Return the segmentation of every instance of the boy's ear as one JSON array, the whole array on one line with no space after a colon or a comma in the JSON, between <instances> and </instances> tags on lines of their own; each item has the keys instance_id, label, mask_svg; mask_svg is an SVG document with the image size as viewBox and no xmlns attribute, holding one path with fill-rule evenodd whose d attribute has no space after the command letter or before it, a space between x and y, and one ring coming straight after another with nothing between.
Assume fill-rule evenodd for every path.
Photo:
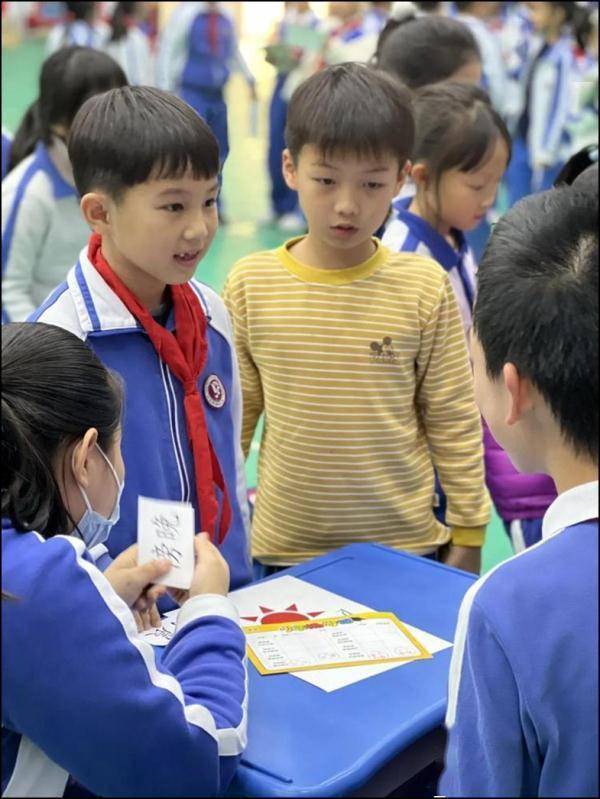
<instances>
[{"instance_id":1,"label":"boy's ear","mask_svg":"<svg viewBox=\"0 0 600 799\"><path fill-rule=\"evenodd\" d=\"M295 165L289 149L285 148L282 153L282 173L287 186L291 189L297 191L297 174Z\"/></svg>"},{"instance_id":2,"label":"boy's ear","mask_svg":"<svg viewBox=\"0 0 600 799\"><path fill-rule=\"evenodd\" d=\"M411 166L410 171L410 176L418 188L427 188L429 177L427 166L425 163L419 162Z\"/></svg>"},{"instance_id":3,"label":"boy's ear","mask_svg":"<svg viewBox=\"0 0 600 799\"><path fill-rule=\"evenodd\" d=\"M513 425L522 420L523 416L533 408L533 396L532 385L529 379L520 375L515 365L511 363L506 363L503 367L502 373L505 386L509 396L509 402L508 413L505 422L508 426Z\"/></svg>"},{"instance_id":4,"label":"boy's ear","mask_svg":"<svg viewBox=\"0 0 600 799\"><path fill-rule=\"evenodd\" d=\"M93 231L102 235L110 228L109 207L109 200L108 196L101 192L91 192L84 195L81 199L80 204L80 208L87 223Z\"/></svg>"},{"instance_id":5,"label":"boy's ear","mask_svg":"<svg viewBox=\"0 0 600 799\"><path fill-rule=\"evenodd\" d=\"M395 191L396 196L404 184L408 176L411 174L412 164L410 160L407 160L404 165L399 171Z\"/></svg>"}]
</instances>

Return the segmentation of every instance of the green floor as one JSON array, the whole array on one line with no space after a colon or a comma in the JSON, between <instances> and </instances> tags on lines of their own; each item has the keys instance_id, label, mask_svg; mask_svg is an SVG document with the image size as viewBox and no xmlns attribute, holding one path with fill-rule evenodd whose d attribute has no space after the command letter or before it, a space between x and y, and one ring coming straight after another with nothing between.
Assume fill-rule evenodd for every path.
<instances>
[{"instance_id":1,"label":"green floor","mask_svg":"<svg viewBox=\"0 0 600 799\"><path fill-rule=\"evenodd\" d=\"M209 253L199 266L197 276L216 290L220 290L230 269L237 259L251 252L279 245L286 238L274 228L260 223L268 213L268 184L266 174L267 100L270 89L271 76L267 67L257 72L259 96L263 99L257 137L250 137L250 113L245 85L239 76L233 76L229 88L229 116L231 152L224 169L223 194L226 214L231 222L220 228ZM2 124L14 132L24 111L37 95L37 83L40 66L43 60L43 39L26 42L14 48L2 48ZM513 553L499 518L495 514L488 528L483 553L483 572L487 570ZM258 440L254 441L247 465L248 484L255 485Z\"/></svg>"}]
</instances>

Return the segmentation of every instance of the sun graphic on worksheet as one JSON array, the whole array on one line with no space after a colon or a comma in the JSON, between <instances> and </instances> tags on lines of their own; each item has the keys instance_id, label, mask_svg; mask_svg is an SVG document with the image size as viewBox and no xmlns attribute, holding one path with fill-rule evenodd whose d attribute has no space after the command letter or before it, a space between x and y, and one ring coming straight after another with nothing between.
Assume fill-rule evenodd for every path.
<instances>
[{"instance_id":1,"label":"sun graphic on worksheet","mask_svg":"<svg viewBox=\"0 0 600 799\"><path fill-rule=\"evenodd\" d=\"M255 616L242 616L242 620L264 624L290 622L309 620L322 614L325 611L310 612L304 613L298 610L297 604L292 604L283 610L277 610L259 605L259 613Z\"/></svg>"}]
</instances>

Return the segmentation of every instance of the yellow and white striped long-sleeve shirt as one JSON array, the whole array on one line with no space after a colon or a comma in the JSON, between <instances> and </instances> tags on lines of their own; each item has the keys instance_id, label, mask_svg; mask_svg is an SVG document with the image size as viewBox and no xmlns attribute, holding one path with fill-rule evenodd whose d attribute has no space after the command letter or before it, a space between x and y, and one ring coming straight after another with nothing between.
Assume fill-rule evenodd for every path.
<instances>
[{"instance_id":1,"label":"yellow and white striped long-sleeve shirt","mask_svg":"<svg viewBox=\"0 0 600 799\"><path fill-rule=\"evenodd\" d=\"M457 301L444 270L433 260L409 253L393 253L378 242L375 254L363 264L346 269L321 269L300 264L288 250L297 238L277 249L246 256L233 267L224 289L224 298L233 320L244 402L243 445L246 455L260 414L266 412L259 461L259 484L252 531L252 555L265 563L290 565L352 542L374 541L416 553L431 551L448 541L451 533L433 517L434 465L447 496L447 523L458 528L482 528L490 519L490 504L484 480L480 417L474 401L472 378ZM482 530L479 539L453 543L482 544Z\"/></svg>"}]
</instances>

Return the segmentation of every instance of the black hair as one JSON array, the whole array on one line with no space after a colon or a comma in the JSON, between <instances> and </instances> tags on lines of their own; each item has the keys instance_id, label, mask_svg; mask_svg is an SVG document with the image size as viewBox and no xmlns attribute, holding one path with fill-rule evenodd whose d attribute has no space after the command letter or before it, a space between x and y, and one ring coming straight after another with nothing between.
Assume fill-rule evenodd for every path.
<instances>
[{"instance_id":1,"label":"black hair","mask_svg":"<svg viewBox=\"0 0 600 799\"><path fill-rule=\"evenodd\" d=\"M131 18L135 15L137 4L136 2L117 2L111 20L111 36L110 41L115 42L120 40L126 36L128 28L127 25L127 20Z\"/></svg>"},{"instance_id":2,"label":"black hair","mask_svg":"<svg viewBox=\"0 0 600 799\"><path fill-rule=\"evenodd\" d=\"M598 461L598 194L581 192L573 187L562 187L526 197L509 210L493 228L478 271L478 292L474 312L474 330L482 346L488 374L496 380L506 363L513 363L520 374L530 380L548 404L566 440L577 453Z\"/></svg>"},{"instance_id":3,"label":"black hair","mask_svg":"<svg viewBox=\"0 0 600 799\"><path fill-rule=\"evenodd\" d=\"M551 2L550 4L556 9L561 9L564 14L564 22L570 29L578 45L582 50L586 49L589 36L592 29L592 10L584 6L577 2Z\"/></svg>"},{"instance_id":4,"label":"black hair","mask_svg":"<svg viewBox=\"0 0 600 799\"><path fill-rule=\"evenodd\" d=\"M151 87L134 86L119 88L89 99L82 107L74 120L69 138L68 149L76 186L81 196L94 189L104 190L117 201L125 189L141 184L151 178L180 177L190 168L194 177L208 179L219 175L219 150L217 141L208 124L186 103L172 93Z\"/></svg>"},{"instance_id":5,"label":"black hair","mask_svg":"<svg viewBox=\"0 0 600 799\"><path fill-rule=\"evenodd\" d=\"M84 21L89 22L93 17L97 3L98 2L89 2L86 0L71 2L65 2L64 5L70 17L78 21Z\"/></svg>"},{"instance_id":6,"label":"black hair","mask_svg":"<svg viewBox=\"0 0 600 799\"><path fill-rule=\"evenodd\" d=\"M46 538L70 532L74 524L63 502L55 474L58 459L64 447L78 440L92 427L98 429L98 445L106 452L110 448L121 420L122 392L118 378L108 371L89 347L73 334L55 326L38 323L9 323L2 327L2 486L1 490L2 516L8 518L17 531L35 530Z\"/></svg>"},{"instance_id":7,"label":"black hair","mask_svg":"<svg viewBox=\"0 0 600 799\"><path fill-rule=\"evenodd\" d=\"M373 61L374 66L395 76L412 89L447 80L462 67L474 61L482 61L476 40L467 26L455 19L434 15L417 16L413 14L408 14L399 20L391 18L380 33Z\"/></svg>"},{"instance_id":8,"label":"black hair","mask_svg":"<svg viewBox=\"0 0 600 799\"><path fill-rule=\"evenodd\" d=\"M598 163L596 162L585 169L576 177L572 184L573 187L578 191L588 193L595 193L597 197L599 191L598 182Z\"/></svg>"},{"instance_id":9,"label":"black hair","mask_svg":"<svg viewBox=\"0 0 600 799\"><path fill-rule=\"evenodd\" d=\"M493 151L493 147L500 138L507 145L509 160L511 153L511 138L503 119L493 107L486 92L479 87L470 84L447 82L424 87L414 94L413 104L415 119L415 144L411 158L414 163L422 161L427 163L429 174L434 184L438 183L443 173L452 169L468 172L484 164Z\"/></svg>"},{"instance_id":10,"label":"black hair","mask_svg":"<svg viewBox=\"0 0 600 799\"><path fill-rule=\"evenodd\" d=\"M53 135L52 130L55 125L63 125L70 128L77 111L89 97L127 84L126 76L116 61L106 54L95 49L77 46L60 48L45 60L41 68L38 99L27 109L12 142L9 170L13 168L33 151L38 141L50 144Z\"/></svg>"},{"instance_id":11,"label":"black hair","mask_svg":"<svg viewBox=\"0 0 600 799\"><path fill-rule=\"evenodd\" d=\"M312 75L295 90L289 103L285 133L285 141L295 162L303 146L309 144L314 146L325 155L335 152L350 153L360 156L379 156L385 152L398 158L400 168L404 165L412 149L414 137L414 124L409 91L391 77L360 63L345 63L328 67Z\"/></svg>"},{"instance_id":12,"label":"black hair","mask_svg":"<svg viewBox=\"0 0 600 799\"><path fill-rule=\"evenodd\" d=\"M563 166L560 171L554 182L554 186L559 186L565 184L570 186L581 173L593 164L597 164L598 158L598 144L591 144L584 147L572 155Z\"/></svg>"},{"instance_id":13,"label":"black hair","mask_svg":"<svg viewBox=\"0 0 600 799\"><path fill-rule=\"evenodd\" d=\"M422 2L414 2L414 5L420 10L425 13L434 13L438 11L440 7L441 3L439 2L432 2L424 1Z\"/></svg>"}]
</instances>

